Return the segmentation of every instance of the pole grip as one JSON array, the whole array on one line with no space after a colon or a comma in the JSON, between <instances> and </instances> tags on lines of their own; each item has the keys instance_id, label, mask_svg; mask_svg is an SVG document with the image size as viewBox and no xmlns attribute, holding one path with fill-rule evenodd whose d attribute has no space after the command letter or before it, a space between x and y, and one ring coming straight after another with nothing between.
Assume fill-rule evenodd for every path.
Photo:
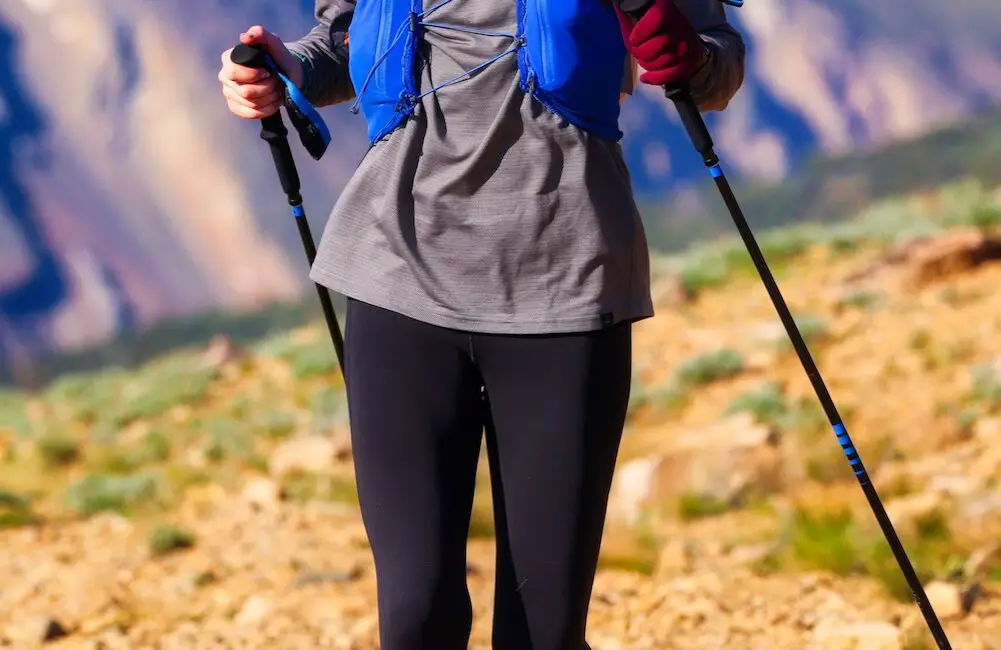
<instances>
[{"instance_id":1,"label":"pole grip","mask_svg":"<svg viewBox=\"0 0 1001 650\"><path fill-rule=\"evenodd\" d=\"M692 97L687 85L672 87L664 86L665 96L674 103L680 118L695 149L700 153L706 166L710 167L718 163L718 159L714 151L714 142L696 103ZM618 0L619 9L634 20L639 20L653 4L653 0Z\"/></svg>"},{"instance_id":2,"label":"pole grip","mask_svg":"<svg viewBox=\"0 0 1001 650\"><path fill-rule=\"evenodd\" d=\"M300 181L287 137L288 131L278 110L272 115L262 118L260 135L261 139L268 143L280 182L284 191L290 198L299 196L301 188ZM251 68L273 70L274 68L266 51L259 46L252 46L240 43L232 50L231 59L233 63Z\"/></svg>"},{"instance_id":3,"label":"pole grip","mask_svg":"<svg viewBox=\"0 0 1001 650\"><path fill-rule=\"evenodd\" d=\"M696 103L692 97L686 85L681 87L670 88L665 87L665 96L673 102L690 139L694 147L702 157L707 167L718 163L718 159L714 151L714 143L709 130Z\"/></svg>"}]
</instances>

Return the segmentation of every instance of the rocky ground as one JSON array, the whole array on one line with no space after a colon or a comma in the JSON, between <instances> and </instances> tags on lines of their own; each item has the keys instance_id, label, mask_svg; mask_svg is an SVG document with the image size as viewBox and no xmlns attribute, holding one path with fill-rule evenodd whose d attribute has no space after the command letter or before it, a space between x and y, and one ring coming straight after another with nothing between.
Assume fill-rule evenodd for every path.
<instances>
[{"instance_id":1,"label":"rocky ground","mask_svg":"<svg viewBox=\"0 0 1001 650\"><path fill-rule=\"evenodd\" d=\"M139 370L68 378L35 395L0 395L0 477L0 648L326 648L346 650L376 649L375 580L354 498L345 407L332 353L319 328L306 328L241 351L220 340L208 350L165 359ZM739 250L725 248L657 269L659 316L638 326L633 400L590 617L591 642L595 650L742 648L913 650L934 647L853 476L764 292ZM837 232L769 238L765 249L865 464L956 648L1001 650L1001 299L1001 242L975 229L952 227L893 245ZM490 514L484 473L470 545L469 580L477 613L472 648L488 649L493 567ZM943 212L937 197L906 204L909 211Z\"/></svg>"}]
</instances>

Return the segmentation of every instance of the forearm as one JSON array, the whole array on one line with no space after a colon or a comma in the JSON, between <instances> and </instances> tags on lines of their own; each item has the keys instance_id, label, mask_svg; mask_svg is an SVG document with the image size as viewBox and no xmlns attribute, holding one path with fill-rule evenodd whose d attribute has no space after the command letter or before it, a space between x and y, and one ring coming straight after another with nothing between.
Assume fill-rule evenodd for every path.
<instances>
[{"instance_id":1,"label":"forearm","mask_svg":"<svg viewBox=\"0 0 1001 650\"><path fill-rule=\"evenodd\" d=\"M722 111L737 92L743 83L745 71L745 46L740 34L728 26L701 33L710 54L710 58L706 65L694 76L690 83L691 93L701 111Z\"/></svg>"},{"instance_id":2,"label":"forearm","mask_svg":"<svg viewBox=\"0 0 1001 650\"><path fill-rule=\"evenodd\" d=\"M318 22L306 36L285 45L302 61L303 77L302 92L310 102L319 107L340 103L353 98L355 93L350 77L348 65L349 50L346 33L354 10L355 0L316 0L315 16Z\"/></svg>"},{"instance_id":3,"label":"forearm","mask_svg":"<svg viewBox=\"0 0 1001 650\"><path fill-rule=\"evenodd\" d=\"M699 32L710 54L708 61L689 82L690 91L701 111L720 111L724 109L740 88L744 80L746 51L744 40L741 35L727 20L722 3L717 0L676 0L679 6Z\"/></svg>"}]
</instances>

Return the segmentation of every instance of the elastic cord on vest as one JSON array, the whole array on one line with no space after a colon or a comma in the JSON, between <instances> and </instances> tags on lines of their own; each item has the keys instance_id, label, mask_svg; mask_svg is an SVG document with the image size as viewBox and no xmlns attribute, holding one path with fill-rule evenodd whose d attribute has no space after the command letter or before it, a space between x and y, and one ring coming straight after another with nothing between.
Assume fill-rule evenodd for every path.
<instances>
[{"instance_id":1,"label":"elastic cord on vest","mask_svg":"<svg viewBox=\"0 0 1001 650\"><path fill-rule=\"evenodd\" d=\"M410 104L415 104L425 97L451 85L461 82L499 60L516 52L525 43L515 34L479 29L457 25L425 21L425 18L455 0L445 0L420 13L411 13L409 21L401 24L386 50L375 62L370 69L350 111L357 114L363 97L375 73L408 30L413 31L427 28L456 31L478 35L509 39L513 42L510 48L474 67L461 73L455 77L416 95L408 95L403 99Z\"/></svg>"}]
</instances>

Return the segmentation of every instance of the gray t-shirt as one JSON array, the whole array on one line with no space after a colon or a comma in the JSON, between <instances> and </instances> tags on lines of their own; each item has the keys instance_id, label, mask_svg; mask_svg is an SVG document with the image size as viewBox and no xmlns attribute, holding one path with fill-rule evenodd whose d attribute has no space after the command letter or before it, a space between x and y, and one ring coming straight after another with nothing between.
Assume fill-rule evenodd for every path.
<instances>
[{"instance_id":1,"label":"gray t-shirt","mask_svg":"<svg viewBox=\"0 0 1001 650\"><path fill-rule=\"evenodd\" d=\"M372 146L339 198L324 231L310 278L338 293L439 326L478 332L536 334L592 330L623 321L635 321L652 315L648 248L620 146L579 129L548 111L519 88L517 61L512 53L460 82L427 95L404 126ZM344 100L354 95L330 27L344 27L354 3L343 0L317 0L318 29L290 46L305 62L304 93L320 106ZM422 71L422 91L441 84L509 49L509 39L431 27L425 31L427 59ZM703 25L711 21L721 36L704 38L713 48L713 62L702 76L700 103L725 105L742 81L743 43L726 24L719 0L690 0ZM436 10L433 21L495 32L517 32L515 0L456 0ZM440 0L425 0L426 9Z\"/></svg>"}]
</instances>

